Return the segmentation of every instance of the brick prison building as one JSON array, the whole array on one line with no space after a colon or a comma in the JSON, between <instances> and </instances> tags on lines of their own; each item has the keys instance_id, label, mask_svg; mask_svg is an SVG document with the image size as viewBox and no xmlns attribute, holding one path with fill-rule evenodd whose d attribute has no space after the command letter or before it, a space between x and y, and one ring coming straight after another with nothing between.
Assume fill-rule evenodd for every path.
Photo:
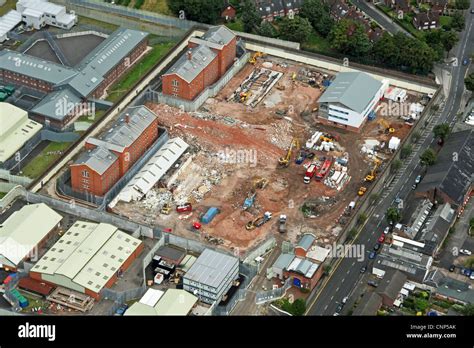
<instances>
[{"instance_id":1,"label":"brick prison building","mask_svg":"<svg viewBox=\"0 0 474 348\"><path fill-rule=\"evenodd\" d=\"M144 106L128 108L115 123L98 138L88 138L85 145L85 150L70 167L71 173L71 185L74 192L89 193L98 196L102 196L109 191L112 187L152 145L158 137L158 121L156 115L150 110Z\"/></svg>"},{"instance_id":2,"label":"brick prison building","mask_svg":"<svg viewBox=\"0 0 474 348\"><path fill-rule=\"evenodd\" d=\"M223 76L233 63L236 57L237 38L235 34L225 26L217 26L210 28L201 38L195 37L190 39L188 43L188 49L166 73L162 77L162 86L163 94L172 96L187 100L193 100L206 88L213 84Z\"/></svg>"}]
</instances>

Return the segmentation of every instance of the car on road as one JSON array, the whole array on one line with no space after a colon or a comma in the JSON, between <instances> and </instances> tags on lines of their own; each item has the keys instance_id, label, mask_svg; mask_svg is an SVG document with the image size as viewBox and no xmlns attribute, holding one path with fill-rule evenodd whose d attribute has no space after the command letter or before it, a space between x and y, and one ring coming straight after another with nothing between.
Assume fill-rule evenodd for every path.
<instances>
[{"instance_id":1,"label":"car on road","mask_svg":"<svg viewBox=\"0 0 474 348\"><path fill-rule=\"evenodd\" d=\"M118 316L123 316L127 309L128 309L128 305L127 304L123 304L116 310L115 315Z\"/></svg>"},{"instance_id":2,"label":"car on road","mask_svg":"<svg viewBox=\"0 0 474 348\"><path fill-rule=\"evenodd\" d=\"M378 285L378 283L373 280L369 280L367 284L373 287L377 287Z\"/></svg>"},{"instance_id":3,"label":"car on road","mask_svg":"<svg viewBox=\"0 0 474 348\"><path fill-rule=\"evenodd\" d=\"M463 268L461 272L464 275L468 277L470 277L472 274L473 273L472 270Z\"/></svg>"},{"instance_id":4,"label":"car on road","mask_svg":"<svg viewBox=\"0 0 474 348\"><path fill-rule=\"evenodd\" d=\"M470 250L464 249L460 249L459 252L460 253L464 255L466 255L470 256L472 253Z\"/></svg>"},{"instance_id":5,"label":"car on road","mask_svg":"<svg viewBox=\"0 0 474 348\"><path fill-rule=\"evenodd\" d=\"M378 242L379 243L384 243L385 239L385 234L383 234L379 237Z\"/></svg>"},{"instance_id":6,"label":"car on road","mask_svg":"<svg viewBox=\"0 0 474 348\"><path fill-rule=\"evenodd\" d=\"M474 270L472 273L471 271L470 279L473 280L474 280Z\"/></svg>"},{"instance_id":7,"label":"car on road","mask_svg":"<svg viewBox=\"0 0 474 348\"><path fill-rule=\"evenodd\" d=\"M419 184L421 181L422 177L423 176L419 175L415 178L415 184Z\"/></svg>"},{"instance_id":8,"label":"car on road","mask_svg":"<svg viewBox=\"0 0 474 348\"><path fill-rule=\"evenodd\" d=\"M342 303L345 304L347 302L348 298L348 296L347 296L342 299Z\"/></svg>"},{"instance_id":9,"label":"car on road","mask_svg":"<svg viewBox=\"0 0 474 348\"><path fill-rule=\"evenodd\" d=\"M373 249L373 250L377 252L380 248L381 246L380 242L379 244L378 242L377 245L376 243Z\"/></svg>"},{"instance_id":10,"label":"car on road","mask_svg":"<svg viewBox=\"0 0 474 348\"><path fill-rule=\"evenodd\" d=\"M360 273L365 273L367 270L367 265L365 265L360 269Z\"/></svg>"},{"instance_id":11,"label":"car on road","mask_svg":"<svg viewBox=\"0 0 474 348\"><path fill-rule=\"evenodd\" d=\"M451 272L454 272L456 267L455 265L451 265L449 268L450 273Z\"/></svg>"},{"instance_id":12,"label":"car on road","mask_svg":"<svg viewBox=\"0 0 474 348\"><path fill-rule=\"evenodd\" d=\"M388 226L384 229L383 233L385 234L388 234L390 231L390 226Z\"/></svg>"},{"instance_id":13,"label":"car on road","mask_svg":"<svg viewBox=\"0 0 474 348\"><path fill-rule=\"evenodd\" d=\"M374 259L376 256L376 252L375 251L371 251L368 257L370 258L368 259Z\"/></svg>"},{"instance_id":14,"label":"car on road","mask_svg":"<svg viewBox=\"0 0 474 348\"><path fill-rule=\"evenodd\" d=\"M343 308L343 304L340 303L336 308L336 313L341 313Z\"/></svg>"},{"instance_id":15,"label":"car on road","mask_svg":"<svg viewBox=\"0 0 474 348\"><path fill-rule=\"evenodd\" d=\"M415 190L417 188L417 184L413 184L411 188L413 189L411 190Z\"/></svg>"},{"instance_id":16,"label":"car on road","mask_svg":"<svg viewBox=\"0 0 474 348\"><path fill-rule=\"evenodd\" d=\"M463 66L465 66L469 64L470 60L467 58L463 59L463 63L462 61Z\"/></svg>"}]
</instances>

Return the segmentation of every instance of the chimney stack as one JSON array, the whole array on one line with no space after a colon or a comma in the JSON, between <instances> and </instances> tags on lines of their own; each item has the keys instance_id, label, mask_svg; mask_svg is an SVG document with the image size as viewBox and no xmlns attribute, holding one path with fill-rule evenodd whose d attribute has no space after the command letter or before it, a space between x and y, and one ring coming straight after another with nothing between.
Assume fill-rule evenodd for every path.
<instances>
[{"instance_id":1,"label":"chimney stack","mask_svg":"<svg viewBox=\"0 0 474 348\"><path fill-rule=\"evenodd\" d=\"M187 58L188 60L192 60L192 51L190 50L188 50L187 54Z\"/></svg>"}]
</instances>

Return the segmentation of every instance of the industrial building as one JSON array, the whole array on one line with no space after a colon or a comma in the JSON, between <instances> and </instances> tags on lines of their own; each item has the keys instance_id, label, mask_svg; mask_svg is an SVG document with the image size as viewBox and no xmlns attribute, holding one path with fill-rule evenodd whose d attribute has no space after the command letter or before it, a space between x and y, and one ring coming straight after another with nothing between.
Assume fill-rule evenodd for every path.
<instances>
[{"instance_id":1,"label":"industrial building","mask_svg":"<svg viewBox=\"0 0 474 348\"><path fill-rule=\"evenodd\" d=\"M184 316L189 314L198 300L197 297L183 290L177 289L169 289L163 293L163 291L150 288L139 301L133 304L127 310L124 315L127 316L139 316L160 315L167 316L171 315L178 316Z\"/></svg>"},{"instance_id":2,"label":"industrial building","mask_svg":"<svg viewBox=\"0 0 474 348\"><path fill-rule=\"evenodd\" d=\"M28 27L32 27L37 30L49 25L64 29L71 29L76 24L78 19L74 12L68 13L67 12L65 7L51 3L46 0L18 0L16 6L17 11L22 15L22 19Z\"/></svg>"},{"instance_id":3,"label":"industrial building","mask_svg":"<svg viewBox=\"0 0 474 348\"><path fill-rule=\"evenodd\" d=\"M428 167L427 172L423 179L416 189L416 195L420 197L426 197L433 203L437 200L450 203L452 207L456 210L458 214L462 213L464 207L473 193L473 184L474 162L473 151L474 153L474 132L471 130L465 130L450 134L443 146L438 154L437 161L434 165Z\"/></svg>"},{"instance_id":4,"label":"industrial building","mask_svg":"<svg viewBox=\"0 0 474 348\"><path fill-rule=\"evenodd\" d=\"M71 175L71 186L74 191L91 193L97 196L103 196L153 144L158 137L158 121L156 115L144 105L136 107L130 107L98 138L88 138L85 145L86 151L82 153L76 161L70 165Z\"/></svg>"},{"instance_id":5,"label":"industrial building","mask_svg":"<svg viewBox=\"0 0 474 348\"><path fill-rule=\"evenodd\" d=\"M25 260L38 257L39 250L57 230L59 223L63 217L50 208L45 203L27 205L16 211L5 220L0 226L0 268L11 270L16 270L21 264Z\"/></svg>"},{"instance_id":6,"label":"industrial building","mask_svg":"<svg viewBox=\"0 0 474 348\"><path fill-rule=\"evenodd\" d=\"M162 88L163 94L168 95L187 100L193 100L208 87L216 82L223 76L233 63L236 57L237 43L236 35L231 30L224 26L216 26L210 28L201 38L196 37L189 39L187 52L182 55L162 77Z\"/></svg>"},{"instance_id":7,"label":"industrial building","mask_svg":"<svg viewBox=\"0 0 474 348\"><path fill-rule=\"evenodd\" d=\"M364 124L369 118L375 117L374 111L378 103L383 96L388 84L388 80L380 81L366 73L360 72L340 72L336 77L322 95L319 100L319 109L318 120L322 123L339 127L349 130L358 132Z\"/></svg>"},{"instance_id":8,"label":"industrial building","mask_svg":"<svg viewBox=\"0 0 474 348\"><path fill-rule=\"evenodd\" d=\"M0 165L13 156L36 136L38 136L42 128L42 125L28 118L27 112L8 103L0 103L0 153ZM21 156L22 159L25 156Z\"/></svg>"},{"instance_id":9,"label":"industrial building","mask_svg":"<svg viewBox=\"0 0 474 348\"><path fill-rule=\"evenodd\" d=\"M285 280L289 278L293 279L293 285L299 288L303 288L312 290L315 287L322 275L323 269L319 264L303 257L288 253L282 253L272 266L273 275L281 280Z\"/></svg>"},{"instance_id":10,"label":"industrial building","mask_svg":"<svg viewBox=\"0 0 474 348\"><path fill-rule=\"evenodd\" d=\"M68 67L14 51L4 50L0 51L0 83L11 84L33 90L44 94L43 99L29 111L31 118L52 128L62 130L73 120L80 115L87 112L94 99L99 99L105 97L107 88L132 66L147 49L147 33L128 29L118 29L91 52L74 68Z\"/></svg>"},{"instance_id":11,"label":"industrial building","mask_svg":"<svg viewBox=\"0 0 474 348\"><path fill-rule=\"evenodd\" d=\"M183 278L183 289L197 296L202 302L210 304L221 301L225 295L232 286L234 282L239 276L239 262L238 258L209 249L205 249L190 268Z\"/></svg>"},{"instance_id":12,"label":"industrial building","mask_svg":"<svg viewBox=\"0 0 474 348\"><path fill-rule=\"evenodd\" d=\"M144 246L141 241L119 230L115 226L104 223L94 223L82 221L77 221L46 253L35 265L30 271L31 278L76 291L87 295L97 300L100 299L101 289L111 287L116 281L118 276L127 269L142 251Z\"/></svg>"}]
</instances>

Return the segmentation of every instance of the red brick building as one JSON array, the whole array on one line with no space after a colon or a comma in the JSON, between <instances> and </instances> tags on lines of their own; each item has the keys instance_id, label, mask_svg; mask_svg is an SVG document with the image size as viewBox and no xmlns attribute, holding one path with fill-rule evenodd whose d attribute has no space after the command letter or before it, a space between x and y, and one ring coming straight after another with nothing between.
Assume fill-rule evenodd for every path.
<instances>
[{"instance_id":1,"label":"red brick building","mask_svg":"<svg viewBox=\"0 0 474 348\"><path fill-rule=\"evenodd\" d=\"M223 9L221 13L221 18L227 21L229 21L235 19L236 15L236 8L227 1L226 0Z\"/></svg>"},{"instance_id":2,"label":"red brick building","mask_svg":"<svg viewBox=\"0 0 474 348\"><path fill-rule=\"evenodd\" d=\"M172 96L187 100L193 100L206 88L213 84L223 76L233 63L236 57L237 42L235 34L231 30L224 26L217 26L208 30L205 35L200 38L195 37L189 40L188 49L178 60L162 77L162 88L163 94Z\"/></svg>"},{"instance_id":3,"label":"red brick building","mask_svg":"<svg viewBox=\"0 0 474 348\"><path fill-rule=\"evenodd\" d=\"M71 172L71 186L75 192L90 193L99 196L103 196L130 168L152 145L158 137L158 121L155 114L144 106L128 108L124 114L100 137L87 139L85 147L86 151L70 166Z\"/></svg>"}]
</instances>

